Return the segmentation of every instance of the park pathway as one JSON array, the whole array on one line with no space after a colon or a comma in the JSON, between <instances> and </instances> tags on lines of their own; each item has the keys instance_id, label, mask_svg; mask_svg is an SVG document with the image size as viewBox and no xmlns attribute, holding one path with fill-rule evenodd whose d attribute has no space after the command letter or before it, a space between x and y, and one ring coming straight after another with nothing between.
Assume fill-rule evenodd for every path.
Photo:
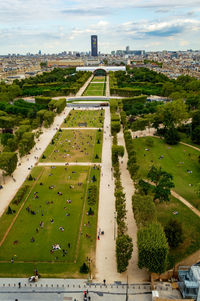
<instances>
[{"instance_id":1,"label":"park pathway","mask_svg":"<svg viewBox=\"0 0 200 301\"><path fill-rule=\"evenodd\" d=\"M57 128L61 125L71 109L72 108L66 108L61 114L56 116L54 122L50 128L46 129L42 127L43 134L40 135L39 139L37 139L36 144L32 150L31 149L30 155L27 155L22 158L13 174L13 178L11 177L5 177L5 180L1 180L1 183L3 183L3 189L0 190L0 216L1 216L20 187L30 172L30 169L35 166L39 158L42 154L46 148L57 131Z\"/></svg>"},{"instance_id":2,"label":"park pathway","mask_svg":"<svg viewBox=\"0 0 200 301\"><path fill-rule=\"evenodd\" d=\"M76 95L76 97L81 97L79 96L83 95L84 92L87 87L91 81L93 77L93 73L91 76L86 82L79 90Z\"/></svg>"},{"instance_id":3,"label":"park pathway","mask_svg":"<svg viewBox=\"0 0 200 301\"><path fill-rule=\"evenodd\" d=\"M106 79L106 97L110 97L110 93L109 80L109 74L107 74Z\"/></svg>"},{"instance_id":4,"label":"park pathway","mask_svg":"<svg viewBox=\"0 0 200 301\"><path fill-rule=\"evenodd\" d=\"M128 271L127 269L128 278L131 283L136 282L140 282L148 280L149 276L149 274L146 270L138 268L138 259L137 236L137 227L132 208L132 197L135 191L133 181L130 176L129 172L127 168L128 156L125 145L123 131L122 128L120 132L118 135L118 143L119 145L123 145L125 150L124 156L120 163L121 178L122 184L126 197L126 201L127 219L128 234L133 240L133 250L132 257L129 262Z\"/></svg>"},{"instance_id":5,"label":"park pathway","mask_svg":"<svg viewBox=\"0 0 200 301\"><path fill-rule=\"evenodd\" d=\"M68 127L64 128L61 128L61 130L97 130L100 128L88 127Z\"/></svg>"},{"instance_id":6,"label":"park pathway","mask_svg":"<svg viewBox=\"0 0 200 301\"><path fill-rule=\"evenodd\" d=\"M199 218L200 216L200 211L197 209L189 202L184 198L174 191L172 189L171 192L172 196L173 196L180 201L196 214ZM156 131L155 130L154 128L150 128L143 131L132 132L132 137L135 138L136 136L139 137L151 136L159 139L163 139L157 136L155 136L152 134ZM194 146L183 142L180 142L180 144L181 144L194 149L198 151L200 151L200 148Z\"/></svg>"},{"instance_id":7,"label":"park pathway","mask_svg":"<svg viewBox=\"0 0 200 301\"><path fill-rule=\"evenodd\" d=\"M181 196L174 191L172 189L171 192L172 196L173 196L177 199L179 200L184 204L191 210L199 217L200 217L200 211L194 207L194 206Z\"/></svg>"},{"instance_id":8,"label":"park pathway","mask_svg":"<svg viewBox=\"0 0 200 301\"><path fill-rule=\"evenodd\" d=\"M115 222L114 215L115 209L114 186L114 180L112 176L111 170L112 166L111 159L111 152L112 140L110 130L110 107L105 108L104 133L103 139L102 160L102 164L100 184L99 205L98 216L98 220L97 231L102 230L100 231L104 231L104 235L100 235L100 240L97 240L96 251L96 281L102 282L104 278L108 283L112 283L113 281L118 280L120 275L117 272L116 267L115 244Z\"/></svg>"},{"instance_id":9,"label":"park pathway","mask_svg":"<svg viewBox=\"0 0 200 301\"><path fill-rule=\"evenodd\" d=\"M39 165L37 166L92 166L97 165L99 166L103 165L101 163L83 162L41 162L37 164Z\"/></svg>"},{"instance_id":10,"label":"park pathway","mask_svg":"<svg viewBox=\"0 0 200 301\"><path fill-rule=\"evenodd\" d=\"M196 149L194 150L200 151L200 148L194 146L186 143L184 142L180 142L180 144L182 144L191 148Z\"/></svg>"}]
</instances>

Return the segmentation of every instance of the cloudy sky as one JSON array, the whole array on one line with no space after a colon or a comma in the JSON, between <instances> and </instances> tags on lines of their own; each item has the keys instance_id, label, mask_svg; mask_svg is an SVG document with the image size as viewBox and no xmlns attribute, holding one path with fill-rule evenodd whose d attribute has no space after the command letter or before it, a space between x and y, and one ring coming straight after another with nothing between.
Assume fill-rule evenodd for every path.
<instances>
[{"instance_id":1,"label":"cloudy sky","mask_svg":"<svg viewBox=\"0 0 200 301\"><path fill-rule=\"evenodd\" d=\"M29 52L36 53L40 50L44 53L55 53L63 51L90 51L90 34L97 34L99 41L99 51L104 52L110 52L111 50L124 49L128 44L131 49L160 50L173 50L200 49L200 0L93 0L0 0L0 54L15 53L25 53Z\"/></svg>"}]
</instances>

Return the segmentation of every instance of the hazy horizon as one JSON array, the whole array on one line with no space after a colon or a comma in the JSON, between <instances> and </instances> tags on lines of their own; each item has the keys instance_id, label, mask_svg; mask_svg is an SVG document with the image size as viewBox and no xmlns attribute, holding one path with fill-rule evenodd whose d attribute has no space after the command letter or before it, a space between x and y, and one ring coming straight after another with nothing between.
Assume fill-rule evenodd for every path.
<instances>
[{"instance_id":1,"label":"hazy horizon","mask_svg":"<svg viewBox=\"0 0 200 301\"><path fill-rule=\"evenodd\" d=\"M64 51L90 51L90 37L93 33L98 35L98 50L104 53L110 53L112 50L123 49L128 45L132 49L142 49L149 51L200 49L200 1L190 0L191 1L181 0L167 1L147 0L126 0L122 1L104 0L100 1L77 0L73 1L61 0L1 0L0 5L0 54L16 53L25 54L29 52L36 53L40 50L44 53L56 53Z\"/></svg>"}]
</instances>

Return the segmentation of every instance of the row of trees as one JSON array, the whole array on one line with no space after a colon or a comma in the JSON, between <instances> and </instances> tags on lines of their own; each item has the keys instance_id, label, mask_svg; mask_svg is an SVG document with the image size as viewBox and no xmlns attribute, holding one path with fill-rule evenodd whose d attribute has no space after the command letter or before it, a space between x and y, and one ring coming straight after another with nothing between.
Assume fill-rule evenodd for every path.
<instances>
[{"instance_id":1,"label":"row of trees","mask_svg":"<svg viewBox=\"0 0 200 301\"><path fill-rule=\"evenodd\" d=\"M138 168L136 154L133 147L133 140L129 131L126 129L127 125L127 121L125 113L121 110L121 121L124 127L124 136L129 159L128 168L132 178L134 178L136 190L132 198L132 205L134 214L138 228L138 264L139 268L146 268L151 272L160 273L164 272L167 268L169 264L169 248L176 248L183 240L183 233L181 224L174 220L169 220L166 224L164 229L157 219L157 210L155 202L162 202L170 200L170 190L174 185L172 176L168 173L159 168L152 166L149 171L146 177L150 182L138 178L137 172Z\"/></svg>"},{"instance_id":2,"label":"row of trees","mask_svg":"<svg viewBox=\"0 0 200 301\"><path fill-rule=\"evenodd\" d=\"M170 79L166 76L160 73L155 72L146 68L135 68L130 69L128 67L126 72L122 71L118 71L114 73L110 73L111 83L111 92L114 90L119 90L119 92L128 90L126 95L125 93L124 96L129 96L128 91L139 92L139 94L134 94L137 95L143 94L148 95L159 95L163 96L168 97L174 100L178 99L182 99L186 100L191 107L196 104L200 97L200 80L193 77L182 75L176 79ZM133 93L131 96L134 96Z\"/></svg>"},{"instance_id":3,"label":"row of trees","mask_svg":"<svg viewBox=\"0 0 200 301\"><path fill-rule=\"evenodd\" d=\"M120 273L124 272L127 268L130 259L132 255L133 247L132 239L127 235L126 214L126 202L125 195L123 191L123 187L121 181L121 174L119 164L119 157L124 157L124 147L119 145L117 141L117 135L116 131L112 132L113 137L112 154L112 165L114 170L115 186L115 205L117 216L116 215L117 227L116 252L117 264L117 269ZM120 118L118 114L117 115L118 104L115 100L111 105L111 111L112 113L111 122L118 122L119 126L118 133L120 130Z\"/></svg>"}]
</instances>

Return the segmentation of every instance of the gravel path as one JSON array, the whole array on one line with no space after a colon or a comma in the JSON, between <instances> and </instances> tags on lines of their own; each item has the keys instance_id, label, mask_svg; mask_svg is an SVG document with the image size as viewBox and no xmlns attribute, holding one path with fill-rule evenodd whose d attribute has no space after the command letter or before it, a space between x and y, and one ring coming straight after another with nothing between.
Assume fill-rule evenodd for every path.
<instances>
[{"instance_id":1,"label":"gravel path","mask_svg":"<svg viewBox=\"0 0 200 301\"><path fill-rule=\"evenodd\" d=\"M38 166L75 166L73 165L78 166L92 166L96 165L101 166L101 163L83 162L68 162L70 163L62 162L42 162L38 163Z\"/></svg>"},{"instance_id":2,"label":"gravel path","mask_svg":"<svg viewBox=\"0 0 200 301\"><path fill-rule=\"evenodd\" d=\"M138 259L137 236L137 227L136 222L134 218L132 207L132 197L135 191L133 180L131 178L129 172L127 168L128 156L125 146L124 136L123 133L122 128L120 132L118 135L118 144L124 146L125 150L124 156L122 160L120 160L120 165L121 177L122 185L124 189L124 192L126 196L126 200L127 220L128 232L129 236L133 239L133 251L131 260L129 262L128 271L127 269L128 278L131 283L135 282L139 282L146 281L149 279L149 274L146 270L138 268Z\"/></svg>"},{"instance_id":3,"label":"gravel path","mask_svg":"<svg viewBox=\"0 0 200 301\"><path fill-rule=\"evenodd\" d=\"M114 182L111 171L112 166L111 159L111 151L112 139L110 135L110 108L105 108L104 133L103 141L102 158L102 164L100 184L99 206L98 217L98 222L97 231L102 230L100 231L104 231L104 235L100 235L100 240L97 240L96 251L96 281L102 282L104 278L109 283L119 279L118 275L116 268L115 247L115 243L114 236L116 230L115 223L114 215L115 209L114 186Z\"/></svg>"},{"instance_id":4,"label":"gravel path","mask_svg":"<svg viewBox=\"0 0 200 301\"><path fill-rule=\"evenodd\" d=\"M77 92L76 97L80 97L84 92L87 87L93 78L93 73L91 76L80 89L80 90Z\"/></svg>"}]
</instances>

